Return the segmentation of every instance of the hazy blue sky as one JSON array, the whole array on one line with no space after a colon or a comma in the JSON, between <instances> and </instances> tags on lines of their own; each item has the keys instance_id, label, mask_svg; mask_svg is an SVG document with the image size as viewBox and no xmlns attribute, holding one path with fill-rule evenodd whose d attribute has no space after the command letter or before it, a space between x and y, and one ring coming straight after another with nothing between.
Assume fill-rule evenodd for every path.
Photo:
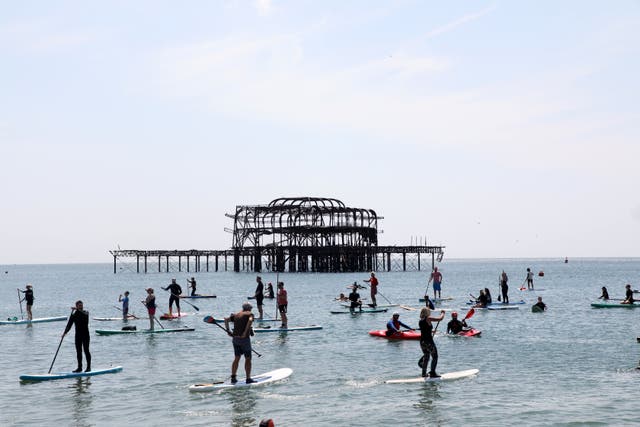
<instances>
[{"instance_id":1,"label":"hazy blue sky","mask_svg":"<svg viewBox=\"0 0 640 427\"><path fill-rule=\"evenodd\" d=\"M375 209L383 218L380 244L410 244L412 236L426 237L428 243L446 245L446 257L531 257L640 256L640 178L640 1L453 1L150 1L19 1L0 4L0 172L1 191L0 263L110 262L109 249L222 249L230 247L232 220L223 216L242 204L263 204L282 196L335 197L350 206Z\"/></svg>"}]
</instances>

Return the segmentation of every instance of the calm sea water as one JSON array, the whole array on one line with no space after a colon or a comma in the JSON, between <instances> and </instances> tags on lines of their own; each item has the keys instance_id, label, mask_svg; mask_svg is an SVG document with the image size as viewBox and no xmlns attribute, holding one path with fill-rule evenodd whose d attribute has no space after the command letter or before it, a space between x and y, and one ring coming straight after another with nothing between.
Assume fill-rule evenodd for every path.
<instances>
[{"instance_id":1,"label":"calm sea water","mask_svg":"<svg viewBox=\"0 0 640 427\"><path fill-rule=\"evenodd\" d=\"M419 376L417 361L421 353L417 342L392 342L367 336L370 329L382 329L392 312L357 316L329 314L338 305L332 301L349 283L367 278L367 274L280 274L289 292L289 326L323 324L324 330L283 334L256 334L253 347L264 356L254 359L254 374L286 366L295 371L288 381L271 386L220 393L192 394L186 388L192 383L228 378L232 356L230 339L219 329L202 321L204 314L222 316L237 310L255 287L255 273L204 273L195 275L201 293L216 293L217 299L192 301L200 310L197 315L167 324L195 326L194 332L151 336L92 336L93 369L121 364L125 369L119 374L21 385L18 378L21 374L47 372L64 328L64 322L1 326L0 425L59 425L88 426L121 425L256 426L262 418L273 418L278 426L463 425L628 425L640 423L638 396L640 346L639 309L591 309L589 304L600 295L600 287L607 286L612 297L622 297L626 283L640 289L640 259L575 259L566 264L559 260L538 259L530 260L446 260L438 266L444 274L443 295L455 297L442 307L460 309L480 288L489 287L497 298L498 276L503 268L510 276L510 300L524 299L528 303L519 310L496 312L477 312L468 322L482 332L482 338L435 337L440 357L438 372L480 368L479 376L451 382L403 385L383 384L386 379ZM143 314L144 287L155 286L162 309L169 299L159 286L166 286L174 276L186 288L187 273L113 274L111 264L98 265L32 265L0 267L0 317L20 316L16 288L32 282L36 298L34 309L35 317L67 315L73 302L81 298L92 316L117 316L118 294L130 290L132 312ZM418 299L426 288L427 272L380 273L379 303L392 302L419 307ZM76 368L72 334L64 340L53 370L70 370ZM539 292L519 292L527 266L546 275L534 279ZM539 294L550 307L547 313L531 313L529 308ZM121 328L121 322L90 321L90 328ZM418 313L400 310L402 322L416 326ZM266 312L273 316L275 303L267 300ZM275 282L275 274L261 274L266 282ZM147 321L139 321L138 328L147 327ZM185 311L196 312L183 303Z\"/></svg>"}]
</instances>

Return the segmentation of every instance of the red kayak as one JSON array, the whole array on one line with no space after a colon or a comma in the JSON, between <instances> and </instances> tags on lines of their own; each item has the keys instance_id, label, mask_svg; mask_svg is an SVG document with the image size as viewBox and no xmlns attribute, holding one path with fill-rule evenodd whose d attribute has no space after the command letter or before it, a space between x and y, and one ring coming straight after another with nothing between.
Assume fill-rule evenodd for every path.
<instances>
[{"instance_id":1,"label":"red kayak","mask_svg":"<svg viewBox=\"0 0 640 427\"><path fill-rule=\"evenodd\" d=\"M369 331L369 335L394 340L419 340L421 335L419 331L415 331L407 330L387 336L387 330L373 330Z\"/></svg>"},{"instance_id":2,"label":"red kayak","mask_svg":"<svg viewBox=\"0 0 640 427\"><path fill-rule=\"evenodd\" d=\"M455 335L469 337L479 336L481 335L481 331L473 328L470 328L470 329L462 331Z\"/></svg>"}]
</instances>

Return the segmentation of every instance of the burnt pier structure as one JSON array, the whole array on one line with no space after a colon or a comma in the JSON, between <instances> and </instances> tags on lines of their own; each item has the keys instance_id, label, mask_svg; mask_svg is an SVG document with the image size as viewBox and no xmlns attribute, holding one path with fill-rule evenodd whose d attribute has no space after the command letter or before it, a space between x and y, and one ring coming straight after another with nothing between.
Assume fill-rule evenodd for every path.
<instances>
[{"instance_id":1,"label":"burnt pier structure","mask_svg":"<svg viewBox=\"0 0 640 427\"><path fill-rule=\"evenodd\" d=\"M378 239L380 218L373 209L347 207L342 201L331 198L296 197L275 199L266 205L246 205L236 206L235 213L225 215L233 220L233 229L224 229L232 234L232 248L224 250L112 250L115 274L119 259L135 259L135 271L146 273L150 271L167 272L173 271L202 272L227 270L260 272L264 271L283 272L345 272L422 270L422 257L430 257L430 269L444 256L443 246L412 245L408 246L378 246Z\"/></svg>"}]
</instances>

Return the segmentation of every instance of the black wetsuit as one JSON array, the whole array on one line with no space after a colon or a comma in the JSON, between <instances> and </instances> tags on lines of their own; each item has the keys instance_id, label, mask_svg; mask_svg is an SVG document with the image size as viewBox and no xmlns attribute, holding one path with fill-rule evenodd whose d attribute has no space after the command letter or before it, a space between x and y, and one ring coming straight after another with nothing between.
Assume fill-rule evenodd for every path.
<instances>
[{"instance_id":1,"label":"black wetsuit","mask_svg":"<svg viewBox=\"0 0 640 427\"><path fill-rule=\"evenodd\" d=\"M64 334L68 333L74 323L75 325L75 343L77 359L77 369L82 370L82 352L84 349L84 352L87 364L87 370L91 370L91 355L89 350L90 340L90 336L88 324L89 324L89 311L84 311L75 310L71 315L65 329Z\"/></svg>"},{"instance_id":2,"label":"black wetsuit","mask_svg":"<svg viewBox=\"0 0 640 427\"><path fill-rule=\"evenodd\" d=\"M263 306L264 292L264 285L263 283L260 279L256 287L255 293L256 305L259 306Z\"/></svg>"},{"instance_id":3,"label":"black wetsuit","mask_svg":"<svg viewBox=\"0 0 640 427\"><path fill-rule=\"evenodd\" d=\"M435 371L438 360L438 354L433 337L433 325L425 319L421 319L419 322L419 328L421 332L420 345L423 353L422 376L426 376L426 368L431 358L430 373L435 375Z\"/></svg>"},{"instance_id":4,"label":"black wetsuit","mask_svg":"<svg viewBox=\"0 0 640 427\"><path fill-rule=\"evenodd\" d=\"M28 289L24 291L22 291L25 295L25 297L26 305L31 306L33 305L34 298L33 291L32 289Z\"/></svg>"},{"instance_id":5,"label":"black wetsuit","mask_svg":"<svg viewBox=\"0 0 640 427\"><path fill-rule=\"evenodd\" d=\"M507 304L509 303L508 292L509 287L508 284L507 280L501 280L500 286L501 284L501 290L503 303Z\"/></svg>"},{"instance_id":6,"label":"black wetsuit","mask_svg":"<svg viewBox=\"0 0 640 427\"><path fill-rule=\"evenodd\" d=\"M170 309L172 306L173 302L175 302L177 308L180 313L180 300L179 295L183 294L182 293L182 289L179 284L175 283L171 283L171 284L166 287L168 288L162 288L169 291L170 292L169 305Z\"/></svg>"},{"instance_id":7,"label":"black wetsuit","mask_svg":"<svg viewBox=\"0 0 640 427\"><path fill-rule=\"evenodd\" d=\"M628 303L632 304L634 303L633 292L630 288L626 290L626 295L625 293L626 298L625 299Z\"/></svg>"},{"instance_id":8,"label":"black wetsuit","mask_svg":"<svg viewBox=\"0 0 640 427\"><path fill-rule=\"evenodd\" d=\"M358 308L361 310L361 308L360 295L356 290L354 287L354 289L349 295L349 301L351 302L350 309L351 310Z\"/></svg>"},{"instance_id":9,"label":"black wetsuit","mask_svg":"<svg viewBox=\"0 0 640 427\"><path fill-rule=\"evenodd\" d=\"M482 307L486 307L488 303L488 299L486 295L487 294L480 294L480 295L477 301L481 308Z\"/></svg>"},{"instance_id":10,"label":"black wetsuit","mask_svg":"<svg viewBox=\"0 0 640 427\"><path fill-rule=\"evenodd\" d=\"M447 325L447 333L456 334L457 334L462 331L464 326L466 326L465 322L457 319L452 319Z\"/></svg>"}]
</instances>

